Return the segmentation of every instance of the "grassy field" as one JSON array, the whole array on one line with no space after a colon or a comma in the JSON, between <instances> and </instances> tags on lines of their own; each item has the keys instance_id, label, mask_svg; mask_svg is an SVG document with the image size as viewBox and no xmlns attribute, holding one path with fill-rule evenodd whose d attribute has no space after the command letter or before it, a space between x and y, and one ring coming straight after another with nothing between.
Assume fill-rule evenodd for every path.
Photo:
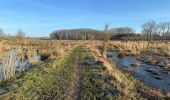
<instances>
[{"instance_id":1,"label":"grassy field","mask_svg":"<svg viewBox=\"0 0 170 100\"><path fill-rule=\"evenodd\" d=\"M102 48L102 41L65 41L47 40L43 40L29 39L19 40L14 38L15 39L1 39L0 46L1 58L3 58L3 55L15 47L20 51L19 55L22 56L23 55L22 48L27 48L28 50L27 55L30 60L31 66L28 70L18 73L11 78L6 80L2 80L0 84L0 98L6 100L21 100L25 99L44 100L97 100L130 100L130 99L134 100L155 99L157 100L170 98L170 93L160 90L151 88L146 86L134 77L133 73L120 68L113 62L108 59L103 57L101 53L99 48ZM122 55L132 55L139 59L143 59L141 55L149 54L152 56L158 54L166 54L161 56L169 57L170 51L169 43L152 43L148 44L145 41L141 42L128 42L114 41L110 41L108 47L108 51L117 51L122 53ZM39 62L35 62L33 57L38 49L42 55L51 55L48 59ZM153 51L155 52L153 55Z\"/></svg>"}]
</instances>

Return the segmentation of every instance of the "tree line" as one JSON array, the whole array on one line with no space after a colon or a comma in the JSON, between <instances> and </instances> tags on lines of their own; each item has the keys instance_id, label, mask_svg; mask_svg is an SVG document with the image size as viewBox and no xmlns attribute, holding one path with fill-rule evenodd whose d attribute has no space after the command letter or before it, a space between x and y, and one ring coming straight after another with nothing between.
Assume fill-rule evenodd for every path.
<instances>
[{"instance_id":1,"label":"tree line","mask_svg":"<svg viewBox=\"0 0 170 100\"><path fill-rule=\"evenodd\" d=\"M146 41L155 40L170 40L170 22L162 22L158 23L155 21L151 20L141 25L142 30L141 32L137 34L133 28L129 27L123 27L111 28L107 30L108 32L108 36L107 34L108 39L115 40L148 40ZM104 30L100 30L87 28L80 28L78 29L69 29L57 30L51 33L50 36L51 39L64 40L103 40L105 37L105 28ZM24 38L26 34L25 33L24 31L20 30L19 29L15 36L16 37L20 38ZM5 36L5 34L2 28L0 28L0 37Z\"/></svg>"},{"instance_id":2,"label":"tree line","mask_svg":"<svg viewBox=\"0 0 170 100\"><path fill-rule=\"evenodd\" d=\"M102 40L104 36L105 36L104 31L91 29L87 28L81 28L79 29L74 29L62 30L58 30L51 33L50 36L52 39L65 40L94 40L94 39L98 40ZM115 28L108 30L109 32L108 38L109 36L111 40L111 37L115 35L126 34L133 34L135 33L133 29L129 27L123 27L119 28Z\"/></svg>"},{"instance_id":3,"label":"tree line","mask_svg":"<svg viewBox=\"0 0 170 100\"><path fill-rule=\"evenodd\" d=\"M52 39L65 40L89 40L98 39L102 39L102 31L98 30L90 29L86 28L82 28L80 29L74 29L62 30L58 30L51 33L50 36Z\"/></svg>"},{"instance_id":4,"label":"tree line","mask_svg":"<svg viewBox=\"0 0 170 100\"><path fill-rule=\"evenodd\" d=\"M145 23L142 25L142 29L143 29L141 33L143 33L144 36L146 40L150 41L151 40L170 40L170 22L164 22L156 23L156 22L152 20L153 21L149 21Z\"/></svg>"},{"instance_id":5,"label":"tree line","mask_svg":"<svg viewBox=\"0 0 170 100\"><path fill-rule=\"evenodd\" d=\"M155 21L151 20L141 25L142 30L138 35L133 28L129 27L121 27L108 29L109 33L109 39L128 40L149 40L147 41L154 40L170 40L170 22L164 22L156 23ZM103 39L105 36L104 31L91 29L85 28L83 29L76 29L62 30L58 30L51 33L50 36L52 39L65 40L90 40L94 39L99 40Z\"/></svg>"}]
</instances>

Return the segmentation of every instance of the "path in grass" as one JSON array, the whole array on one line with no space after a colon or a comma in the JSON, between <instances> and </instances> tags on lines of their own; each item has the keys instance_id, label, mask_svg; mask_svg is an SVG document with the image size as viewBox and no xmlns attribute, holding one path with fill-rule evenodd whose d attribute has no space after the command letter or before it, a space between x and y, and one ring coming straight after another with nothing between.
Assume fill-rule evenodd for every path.
<instances>
[{"instance_id":1,"label":"path in grass","mask_svg":"<svg viewBox=\"0 0 170 100\"><path fill-rule=\"evenodd\" d=\"M68 91L68 95L66 99L71 100L80 100L80 91L82 76L82 68L80 67L82 67L81 63L80 63L82 59L82 55L81 52L77 55L75 63L75 67L76 69L75 70L76 74L75 79L76 80L72 81L71 86L69 88L70 91Z\"/></svg>"},{"instance_id":2,"label":"path in grass","mask_svg":"<svg viewBox=\"0 0 170 100\"><path fill-rule=\"evenodd\" d=\"M119 99L123 100L130 99L139 99L144 98L136 91L143 86L138 86L136 82L129 74L125 74L112 66L112 65L107 63L107 61L101 60L96 57L99 54L92 53L95 52L83 46L77 46L67 53L64 59L60 60L54 59L56 60L46 62L36 66L23 74L23 75L10 81L7 81L6 83L1 83L0 86L1 89L7 83L10 88L10 92L7 93L0 98L1 99L9 100L10 99L15 99L19 100L23 99L46 100L92 100L96 99L107 100ZM147 96L151 96L148 93ZM99 58L103 58L99 56Z\"/></svg>"},{"instance_id":3,"label":"path in grass","mask_svg":"<svg viewBox=\"0 0 170 100\"><path fill-rule=\"evenodd\" d=\"M76 71L77 75L75 76L77 76L76 80L75 84L76 82L75 86L76 84L75 89L75 93L76 95L74 99L79 100L80 100L81 96L80 98L80 93L81 89L80 91L81 86L82 74L82 66L80 62L82 60L82 56L80 53L80 56L78 58L77 69L77 73Z\"/></svg>"}]
</instances>

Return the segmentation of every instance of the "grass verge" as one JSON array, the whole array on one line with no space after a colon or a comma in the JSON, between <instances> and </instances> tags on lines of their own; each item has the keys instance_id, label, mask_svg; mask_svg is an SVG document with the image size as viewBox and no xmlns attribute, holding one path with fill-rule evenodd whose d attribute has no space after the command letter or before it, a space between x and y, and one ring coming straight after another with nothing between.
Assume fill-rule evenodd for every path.
<instances>
[{"instance_id":1,"label":"grass verge","mask_svg":"<svg viewBox=\"0 0 170 100\"><path fill-rule=\"evenodd\" d=\"M116 93L117 95L117 89L116 91L115 85L114 78L108 74L108 73L105 69L105 68L102 64L102 62L99 62L95 60L90 52L83 52L82 57L83 58L82 63L82 72L83 76L81 82L81 91L80 96L82 100L99 100L97 99L106 100L112 100L116 98L115 95Z\"/></svg>"},{"instance_id":2,"label":"grass verge","mask_svg":"<svg viewBox=\"0 0 170 100\"><path fill-rule=\"evenodd\" d=\"M10 99L14 99L18 100L25 99L29 99L27 100L33 99L37 100L38 99L42 100L57 99L63 99L67 98L67 93L72 81L75 79L76 75L75 61L81 47L76 47L67 54L66 55L61 61L57 60L51 61L37 65L37 67L33 68L26 72L22 75L16 79L15 79L9 83L10 82L6 82L10 88L10 91L1 96L1 99L9 100ZM2 88L5 83L2 83L1 88Z\"/></svg>"}]
</instances>

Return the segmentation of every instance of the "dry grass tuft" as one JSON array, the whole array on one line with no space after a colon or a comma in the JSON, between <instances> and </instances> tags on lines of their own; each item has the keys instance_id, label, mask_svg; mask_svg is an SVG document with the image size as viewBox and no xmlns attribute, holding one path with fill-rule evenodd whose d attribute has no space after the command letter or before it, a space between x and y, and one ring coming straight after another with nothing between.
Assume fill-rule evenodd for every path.
<instances>
[{"instance_id":1,"label":"dry grass tuft","mask_svg":"<svg viewBox=\"0 0 170 100\"><path fill-rule=\"evenodd\" d=\"M148 50L154 50L158 52L162 51L166 53L166 54L170 56L170 42L165 42L167 43L163 42L157 41L149 43L146 41L129 41L125 42L119 41L110 41L110 45L111 47L109 48L113 47L115 47L111 49L118 49L116 48L120 49L120 47L123 51L127 51L125 52L132 55L139 55L140 53L140 52Z\"/></svg>"}]
</instances>

